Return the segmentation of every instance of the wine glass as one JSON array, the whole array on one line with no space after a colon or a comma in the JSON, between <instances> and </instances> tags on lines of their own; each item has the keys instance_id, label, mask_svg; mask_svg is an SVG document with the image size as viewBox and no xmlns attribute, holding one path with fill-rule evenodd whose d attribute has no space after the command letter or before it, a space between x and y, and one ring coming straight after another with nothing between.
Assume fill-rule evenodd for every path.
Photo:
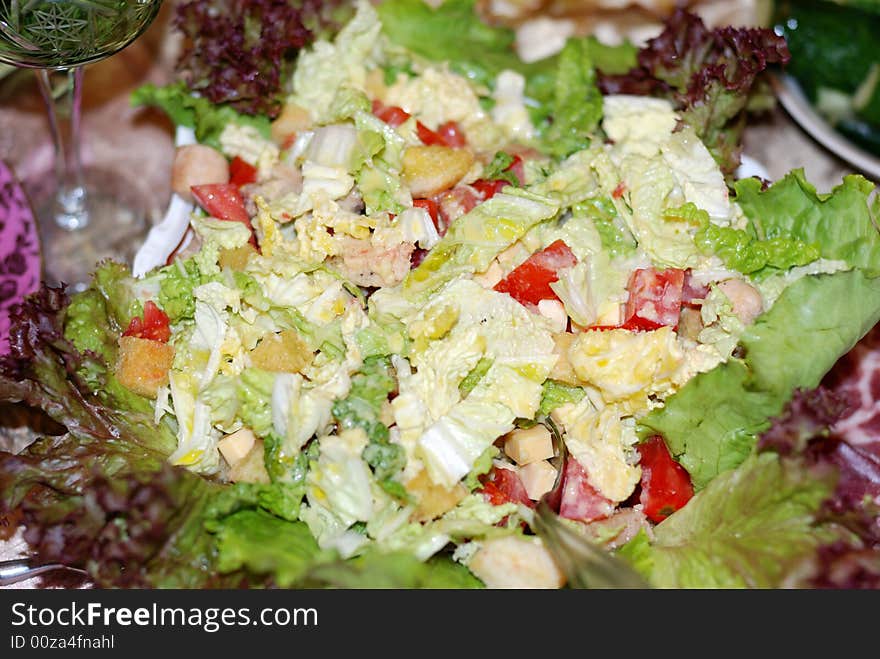
<instances>
[{"instance_id":1,"label":"wine glass","mask_svg":"<svg viewBox=\"0 0 880 659\"><path fill-rule=\"evenodd\" d=\"M103 59L123 49L146 30L158 13L162 0L0 0L0 62L35 69L40 90L46 104L50 131L55 151L55 183L51 193L33 201L41 231L45 277L50 283L66 283L74 290L84 289L97 262L102 258L111 257L130 263L148 228L146 203L132 191L138 188L113 169L83 169L80 152L80 121L84 65ZM59 94L53 87L50 72L58 72L67 79Z\"/></svg>"}]
</instances>

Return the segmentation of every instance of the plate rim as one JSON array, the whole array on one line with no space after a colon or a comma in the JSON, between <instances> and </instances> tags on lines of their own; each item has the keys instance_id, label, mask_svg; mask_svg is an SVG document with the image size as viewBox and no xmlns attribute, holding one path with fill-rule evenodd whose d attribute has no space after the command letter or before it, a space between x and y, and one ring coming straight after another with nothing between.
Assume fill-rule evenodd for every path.
<instances>
[{"instance_id":1,"label":"plate rim","mask_svg":"<svg viewBox=\"0 0 880 659\"><path fill-rule=\"evenodd\" d=\"M880 182L880 158L866 151L846 138L834 128L817 112L812 104L807 98L798 82L791 75L784 73L774 73L771 78L775 94L786 111L802 129L806 133L835 155L850 164L875 181Z\"/></svg>"}]
</instances>

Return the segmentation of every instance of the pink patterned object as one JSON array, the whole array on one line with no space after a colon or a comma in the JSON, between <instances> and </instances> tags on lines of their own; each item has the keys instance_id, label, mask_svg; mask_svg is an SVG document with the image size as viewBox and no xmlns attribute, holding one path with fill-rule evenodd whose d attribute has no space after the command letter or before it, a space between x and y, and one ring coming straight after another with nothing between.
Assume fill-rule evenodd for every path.
<instances>
[{"instance_id":1,"label":"pink patterned object","mask_svg":"<svg viewBox=\"0 0 880 659\"><path fill-rule=\"evenodd\" d=\"M20 185L8 167L0 160L0 355L7 353L9 348L10 308L38 288L41 272L40 249L36 223L28 201Z\"/></svg>"}]
</instances>

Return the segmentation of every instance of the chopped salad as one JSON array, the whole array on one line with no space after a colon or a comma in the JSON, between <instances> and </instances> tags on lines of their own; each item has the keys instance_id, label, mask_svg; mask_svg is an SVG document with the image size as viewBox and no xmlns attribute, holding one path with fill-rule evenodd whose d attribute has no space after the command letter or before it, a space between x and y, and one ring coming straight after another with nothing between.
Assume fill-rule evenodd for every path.
<instances>
[{"instance_id":1,"label":"chopped salad","mask_svg":"<svg viewBox=\"0 0 880 659\"><path fill-rule=\"evenodd\" d=\"M483 23L468 0L452 0L433 9L417 0L390 0L376 6L360 0L341 30L300 50L279 106L250 115L192 92L184 83L139 89L135 102L160 106L195 139L178 147L171 181L183 219L161 262L136 276L121 263L100 263L90 289L73 296L47 287L19 308L11 338L14 353L0 365L0 396L42 406L68 433L41 440L22 455L0 457L4 510L20 510L33 550L84 565L100 584L141 586L564 587L568 578L534 525L535 505L562 479L556 512L565 525L629 563L654 587L809 586L824 569L816 557L829 545L869 550L868 532L841 522L843 514L874 515L869 499L830 514L837 478L806 450L835 404L812 391L835 362L880 319L880 203L869 199L873 184L852 174L829 194L819 194L797 170L775 183L736 176L740 130L764 68L788 61L784 40L765 29L710 29L682 10L643 49L572 36L560 52L532 63L517 58L511 30ZM791 401L800 401L814 423L792 422Z\"/></svg>"}]
</instances>

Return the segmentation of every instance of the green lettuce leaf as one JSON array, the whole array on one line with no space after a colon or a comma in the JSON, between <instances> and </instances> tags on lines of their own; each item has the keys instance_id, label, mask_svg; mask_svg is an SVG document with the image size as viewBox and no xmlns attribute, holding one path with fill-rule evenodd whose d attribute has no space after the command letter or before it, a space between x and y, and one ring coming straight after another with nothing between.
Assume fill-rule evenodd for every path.
<instances>
[{"instance_id":1,"label":"green lettuce leaf","mask_svg":"<svg viewBox=\"0 0 880 659\"><path fill-rule=\"evenodd\" d=\"M392 495L404 499L408 498L405 489L394 477L403 469L406 463L406 457L403 447L390 441L389 429L381 420L382 408L391 392L396 388L397 384L393 371L390 358L384 356L367 358L360 371L352 377L352 385L347 397L334 403L332 411L341 428L362 428L370 441L361 454L364 460L373 470L378 483Z\"/></svg>"},{"instance_id":2,"label":"green lettuce leaf","mask_svg":"<svg viewBox=\"0 0 880 659\"><path fill-rule=\"evenodd\" d=\"M228 573L242 570L259 575L266 575L279 587L290 587L299 580L318 557L321 551L305 523L285 521L261 510L245 509L220 520L212 521L208 527L216 536L217 550L217 570Z\"/></svg>"},{"instance_id":3,"label":"green lettuce leaf","mask_svg":"<svg viewBox=\"0 0 880 659\"><path fill-rule=\"evenodd\" d=\"M787 288L771 309L745 330L740 342L745 354L743 359L729 361L692 379L661 408L654 410L640 421L640 435L645 436L655 433L663 435L672 451L689 472L697 488L704 487L719 474L740 464L752 450L758 434L769 427L769 418L779 413L795 388L813 388L841 356L850 350L861 337L880 320L880 279L868 278L859 270L801 278Z\"/></svg>"},{"instance_id":4,"label":"green lettuce leaf","mask_svg":"<svg viewBox=\"0 0 880 659\"><path fill-rule=\"evenodd\" d=\"M513 48L515 35L512 29L490 26L480 20L474 10L475 0L449 0L434 8L419 0L390 0L377 6L384 34L393 42L429 60L450 62L453 70L487 87L491 86L496 75L504 69L516 70L521 64Z\"/></svg>"},{"instance_id":5,"label":"green lettuce leaf","mask_svg":"<svg viewBox=\"0 0 880 659\"><path fill-rule=\"evenodd\" d=\"M163 110L176 125L194 129L197 141L219 149L219 136L230 122L246 126L254 126L266 139L270 137L270 120L264 115L253 116L240 114L227 105L216 105L204 98L193 96L183 82L177 82L160 88L151 83L145 84L134 91L131 97L131 103L135 106L156 106Z\"/></svg>"},{"instance_id":6,"label":"green lettuce leaf","mask_svg":"<svg viewBox=\"0 0 880 659\"><path fill-rule=\"evenodd\" d=\"M786 235L781 235L759 240L755 227L751 225L748 230L719 225L711 222L708 213L689 202L678 208L669 209L664 212L664 219L684 220L699 227L694 236L695 243L703 254L708 256L717 255L728 267L744 273L762 277L769 269L785 270L810 263L821 257L818 245L806 243Z\"/></svg>"},{"instance_id":7,"label":"green lettuce leaf","mask_svg":"<svg viewBox=\"0 0 880 659\"><path fill-rule=\"evenodd\" d=\"M580 402L587 393L582 387L571 386L554 380L548 380L543 385L542 397L539 412L540 415L546 415L561 405Z\"/></svg>"},{"instance_id":8,"label":"green lettuce leaf","mask_svg":"<svg viewBox=\"0 0 880 659\"><path fill-rule=\"evenodd\" d=\"M828 194L818 194L814 186L808 182L802 169L796 169L763 192L759 181L753 178L743 179L736 183L736 201L746 214L758 239L767 240L782 238L798 240L803 243L817 246L821 257L834 260L843 260L852 267L860 268L872 277L880 273L880 233L867 200L875 185L860 175L848 175Z\"/></svg>"},{"instance_id":9,"label":"green lettuce leaf","mask_svg":"<svg viewBox=\"0 0 880 659\"><path fill-rule=\"evenodd\" d=\"M552 95L533 116L544 151L551 155L561 158L588 146L602 116L602 97L596 82L596 73L592 64L590 43L585 40L573 39L568 41L558 57Z\"/></svg>"},{"instance_id":10,"label":"green lettuce leaf","mask_svg":"<svg viewBox=\"0 0 880 659\"><path fill-rule=\"evenodd\" d=\"M803 469L798 463L783 461L775 452L752 456L738 468L721 474L682 508L654 528L652 542L643 531L618 551L655 586L662 588L780 588L783 578L814 553L817 547L835 537L834 529L820 527L817 522L820 506L833 491L836 478L832 471L822 474Z\"/></svg>"},{"instance_id":11,"label":"green lettuce leaf","mask_svg":"<svg viewBox=\"0 0 880 659\"><path fill-rule=\"evenodd\" d=\"M351 560L322 563L309 570L302 578L303 587L343 588L348 589L379 589L402 588L437 589L482 588L483 584L464 567L444 555L437 555L424 562L420 561L407 552L384 552L370 551Z\"/></svg>"},{"instance_id":12,"label":"green lettuce leaf","mask_svg":"<svg viewBox=\"0 0 880 659\"><path fill-rule=\"evenodd\" d=\"M880 271L880 238L867 199L874 186L861 176L850 175L829 194L819 195L797 169L764 191L756 178L737 182L737 200L750 222L749 232L759 241L785 239L818 246L821 258L842 260L857 270L799 278L785 289L772 307L744 332L739 342L745 356L697 376L659 408L641 420L640 434L662 433L674 454L690 472L696 486L703 487L718 474L741 463L750 452L757 434L767 428L769 417L779 413L795 388L814 388L839 357L846 353L880 318L880 281L874 278ZM710 416L693 410L714 410Z\"/></svg>"},{"instance_id":13,"label":"green lettuce leaf","mask_svg":"<svg viewBox=\"0 0 880 659\"><path fill-rule=\"evenodd\" d=\"M194 259L190 258L184 261L171 264L160 269L157 274L160 278L158 304L163 311L168 315L171 322L175 323L186 318L193 318L195 311L195 305L194 288L202 283L199 269Z\"/></svg>"}]
</instances>

